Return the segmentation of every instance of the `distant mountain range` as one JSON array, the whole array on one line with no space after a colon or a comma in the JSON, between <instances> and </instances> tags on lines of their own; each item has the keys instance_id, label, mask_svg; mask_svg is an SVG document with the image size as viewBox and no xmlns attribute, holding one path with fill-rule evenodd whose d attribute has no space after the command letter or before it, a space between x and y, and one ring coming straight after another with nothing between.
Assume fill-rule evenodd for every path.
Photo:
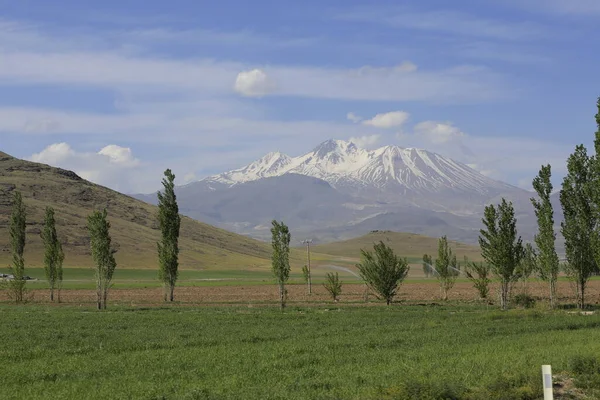
<instances>
[{"instance_id":1,"label":"distant mountain range","mask_svg":"<svg viewBox=\"0 0 600 400\"><path fill-rule=\"evenodd\" d=\"M427 150L394 146L386 146L371 151L360 148L355 143L339 140L327 140L308 153L294 158L275 151L246 166L176 188L181 212L191 217L239 233L262 239L270 238L270 221L274 218L283 220L289 225L296 237L311 237L318 241L347 239L380 229L411 232L435 237L446 235L451 239L476 244L485 205L499 202L502 197L514 202L521 236L526 240L532 240L536 229L536 220L529 198L535 194L512 185L489 178L466 165ZM561 218L557 192L553 197L556 212L557 232ZM156 194L134 196L156 205Z\"/></svg>"}]
</instances>

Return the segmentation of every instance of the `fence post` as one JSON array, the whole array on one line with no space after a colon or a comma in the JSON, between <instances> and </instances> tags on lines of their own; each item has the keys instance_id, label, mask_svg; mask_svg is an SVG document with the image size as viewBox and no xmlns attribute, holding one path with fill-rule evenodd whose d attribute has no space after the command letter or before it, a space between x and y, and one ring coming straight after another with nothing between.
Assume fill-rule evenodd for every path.
<instances>
[{"instance_id":1,"label":"fence post","mask_svg":"<svg viewBox=\"0 0 600 400\"><path fill-rule=\"evenodd\" d=\"M551 367L550 365L542 365L543 385L544 400L553 400L553 387Z\"/></svg>"}]
</instances>

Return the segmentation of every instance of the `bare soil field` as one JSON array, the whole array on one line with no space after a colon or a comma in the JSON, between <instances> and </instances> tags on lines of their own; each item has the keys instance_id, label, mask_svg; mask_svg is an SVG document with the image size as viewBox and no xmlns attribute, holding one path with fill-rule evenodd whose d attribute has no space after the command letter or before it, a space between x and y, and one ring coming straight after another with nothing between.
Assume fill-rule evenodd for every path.
<instances>
[{"instance_id":1,"label":"bare soil field","mask_svg":"<svg viewBox=\"0 0 600 400\"><path fill-rule=\"evenodd\" d=\"M241 285L235 286L188 287L177 287L175 291L176 303L186 305L234 305L239 304L258 305L276 305L278 301L278 293L275 285ZM162 304L163 288L136 288L134 289L112 289L109 293L109 303L115 303L134 306L158 306ZM440 302L440 290L436 280L429 283L403 283L396 298L396 302ZM312 295L308 296L306 285L287 285L289 305L316 304L333 303L322 285L313 285ZM368 300L365 304L365 286L361 284L345 284L338 303L362 305L377 304L375 294L369 293ZM62 291L61 300L63 304L72 304L87 305L95 303L97 293L93 290L71 289ZM449 301L473 302L479 301L477 293L470 282L458 282L449 292ZM514 286L513 295L525 291L531 295L545 301L548 289L544 282L528 282L526 289L519 283ZM575 303L574 288L570 282L560 281L558 285L559 303ZM593 305L600 304L600 281L590 281L586 293L586 303ZM29 291L30 303L50 303L48 289L34 289ZM497 303L498 284L492 284L489 303ZM9 302L8 291L0 291L0 301Z\"/></svg>"}]
</instances>

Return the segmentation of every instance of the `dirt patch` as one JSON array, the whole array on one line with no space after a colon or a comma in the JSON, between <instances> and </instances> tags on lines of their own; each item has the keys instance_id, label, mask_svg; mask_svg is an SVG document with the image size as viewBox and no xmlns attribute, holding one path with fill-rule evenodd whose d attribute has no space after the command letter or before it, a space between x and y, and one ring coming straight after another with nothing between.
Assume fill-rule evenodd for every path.
<instances>
[{"instance_id":1,"label":"dirt patch","mask_svg":"<svg viewBox=\"0 0 600 400\"><path fill-rule=\"evenodd\" d=\"M278 293L275 285L239 285L241 286L176 287L175 298L178 303L205 305L226 304L276 304L278 300ZM163 292L162 288L137 288L135 289L112 289L109 294L109 301L134 305L143 305L162 304ZM436 280L426 283L405 283L401 287L395 301L418 302L440 302L440 290ZM305 285L287 285L289 305L325 303L329 304L333 303L322 285L313 285L313 293L309 296ZM96 290L73 290L63 290L61 298L64 304L94 304L96 297ZM347 284L342 287L339 303L348 303L365 304L365 286L360 284ZM473 302L478 300L476 291L471 284L462 282L456 284L449 292L449 301ZM559 303L575 303L573 286L568 282L558 282L558 291ZM586 303L595 305L600 303L600 281L591 281L586 292ZM546 300L548 289L544 282L530 282L526 289L529 294L542 300ZM32 297L31 301L37 303L49 303L49 290L37 289L29 291ZM498 284L492 284L489 302L493 304L497 303ZM0 290L0 301L9 301L8 293ZM515 294L526 290L519 284L512 290ZM371 293L367 298L372 301L377 298Z\"/></svg>"}]
</instances>

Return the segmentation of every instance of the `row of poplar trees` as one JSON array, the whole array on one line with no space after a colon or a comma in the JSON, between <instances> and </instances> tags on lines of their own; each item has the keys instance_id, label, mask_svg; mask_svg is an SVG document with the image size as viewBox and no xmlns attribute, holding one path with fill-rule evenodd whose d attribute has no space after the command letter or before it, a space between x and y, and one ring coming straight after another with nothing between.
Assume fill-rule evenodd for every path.
<instances>
[{"instance_id":1,"label":"row of poplar trees","mask_svg":"<svg viewBox=\"0 0 600 400\"><path fill-rule=\"evenodd\" d=\"M554 212L551 197L553 190L551 164L542 165L532 184L537 196L530 199L537 219L538 230L534 238L535 248L530 243L524 244L517 233L515 212L512 203L502 199L500 204L486 206L482 221L485 228L480 230L479 242L483 258L489 265L466 263L465 273L476 285L482 296L487 293L488 273L493 272L500 280L500 304L503 309L507 309L512 285L519 279L526 278L532 271L548 284L550 304L555 308L557 300L557 282L559 274L563 272L575 282L577 305L581 309L585 308L585 294L588 281L594 275L600 273L600 100L598 97L596 120L597 127L594 144L596 155L589 156L584 145L578 145L567 161L567 174L563 179L559 197L564 217L559 228L565 242L566 262L561 262L556 251L556 238ZM442 287L443 298L447 298L447 292L452 286L459 264L447 246L446 237L441 237L439 255L435 263L429 255L423 256L424 268L434 266Z\"/></svg>"},{"instance_id":2,"label":"row of poplar trees","mask_svg":"<svg viewBox=\"0 0 600 400\"><path fill-rule=\"evenodd\" d=\"M553 191L551 165L542 165L538 174L533 180L533 187L537 194L537 198L531 198L538 224L538 231L534 239L536 246L535 250L531 245L523 245L521 237L517 237L516 220L512 204L503 199L497 208L492 205L485 207L483 222L486 228L481 230L479 241L483 256L501 279L501 308L506 308L511 285L519 275L519 267L525 263L534 265L534 269L543 280L548 282L550 303L554 308L557 299L556 286L559 274L562 270L575 282L577 305L581 309L585 308L585 293L588 281L594 275L600 272L600 96L597 100L597 113L595 117L597 128L594 141L595 155L589 156L584 145L578 145L567 161L567 174L563 179L559 197L564 219L561 223L560 231L565 241L566 262L562 263L557 254L555 245L556 239L554 215L551 197Z\"/></svg>"},{"instance_id":3,"label":"row of poplar trees","mask_svg":"<svg viewBox=\"0 0 600 400\"><path fill-rule=\"evenodd\" d=\"M159 278L165 284L164 300L174 301L174 290L178 275L178 259L179 249L178 242L181 219L178 209L174 188L175 175L169 169L165 171L163 181L164 193L158 192L159 208L158 217L161 233L161 240L157 243L159 263ZM117 251L113 245L110 234L110 223L107 218L107 209L95 211L87 217L87 228L90 239L91 254L94 262L97 294L97 309L106 309L108 293L117 264L114 256ZM9 230L12 254L12 262L9 269L13 277L8 282L9 293L15 302L20 303L25 301L25 288L26 284L24 252L26 241L26 232L27 210L20 192L15 190ZM60 291L62 287L64 254L56 229L55 212L52 207L46 207L43 229L41 235L44 245L44 264L46 278L49 284L51 301L55 300L55 289L60 303Z\"/></svg>"},{"instance_id":4,"label":"row of poplar trees","mask_svg":"<svg viewBox=\"0 0 600 400\"><path fill-rule=\"evenodd\" d=\"M10 218L9 231L12 258L12 262L9 268L12 278L8 282L9 294L16 303L21 303L26 301L26 287L25 262L24 253L26 242L26 235L27 213L26 206L23 200L21 192L15 191L13 198L13 206ZM47 207L45 211L44 223L41 235L44 246L44 264L45 274L50 286L50 297L53 302L54 300L55 289L58 293L58 299L60 302L60 290L62 285L63 275L62 264L63 266L64 255L61 244L58 238L55 225L55 213L53 207Z\"/></svg>"}]
</instances>

